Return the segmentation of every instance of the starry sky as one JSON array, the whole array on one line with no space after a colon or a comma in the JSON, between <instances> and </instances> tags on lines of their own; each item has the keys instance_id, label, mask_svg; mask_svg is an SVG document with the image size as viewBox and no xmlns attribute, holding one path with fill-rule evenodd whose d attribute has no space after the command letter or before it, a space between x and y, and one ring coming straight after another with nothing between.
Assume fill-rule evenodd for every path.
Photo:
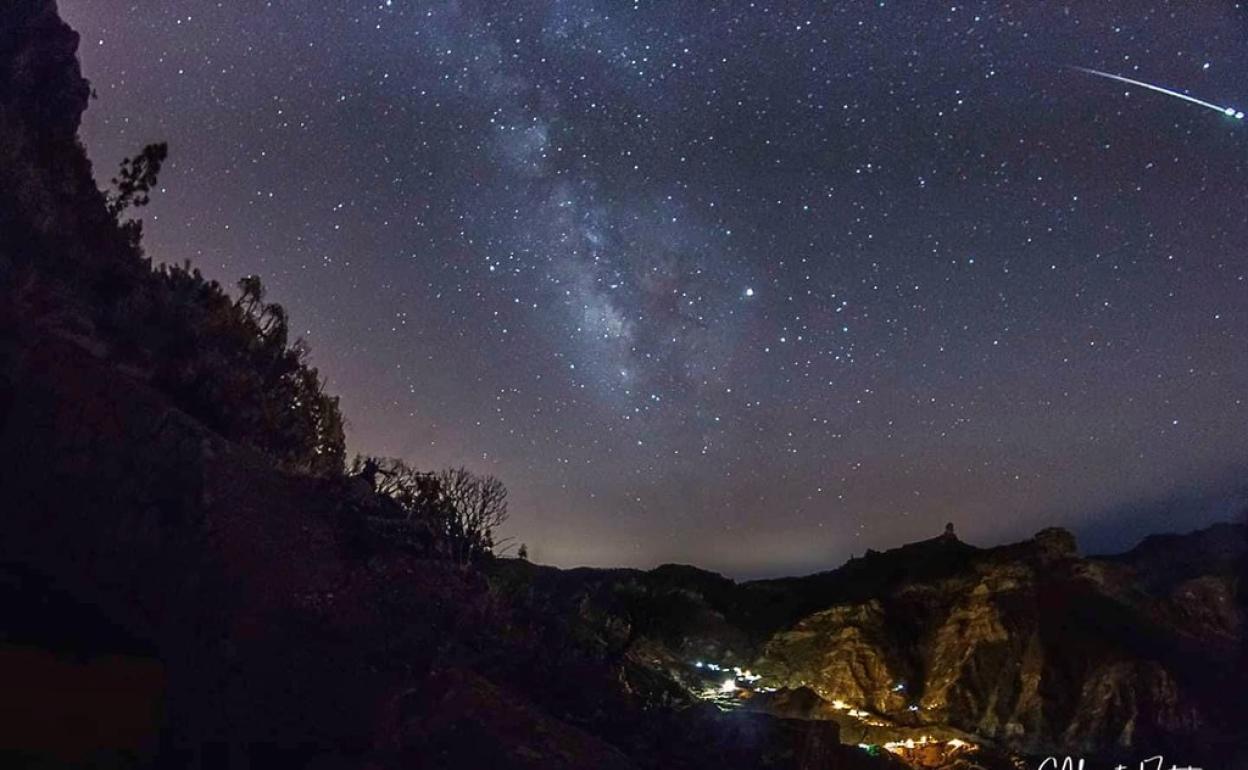
<instances>
[{"instance_id":1,"label":"starry sky","mask_svg":"<svg viewBox=\"0 0 1248 770\"><path fill-rule=\"evenodd\" d=\"M1057 524L1075 530L1085 550L1125 548L1150 531L1189 529L1234 515L1248 480L1248 124L1188 102L1071 69L1084 66L1161 85L1219 105L1248 109L1248 11L1235 2L1113 3L694 2L690 0L59 0L64 17L82 34L81 59L96 92L82 131L100 182L145 142L170 142L160 193L145 212L147 252L158 260L190 261L226 284L256 272L288 310L348 417L351 450L405 458L422 468L461 464L502 477L512 491L512 534L542 563L642 566L681 560L742 577L826 570L863 551L936 535L951 520L964 540L993 545Z\"/></svg>"}]
</instances>

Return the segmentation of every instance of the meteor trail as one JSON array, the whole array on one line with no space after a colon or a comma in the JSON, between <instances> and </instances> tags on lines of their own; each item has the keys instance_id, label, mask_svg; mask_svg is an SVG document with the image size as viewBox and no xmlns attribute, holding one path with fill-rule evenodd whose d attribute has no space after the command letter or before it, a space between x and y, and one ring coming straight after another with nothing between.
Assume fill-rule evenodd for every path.
<instances>
[{"instance_id":1,"label":"meteor trail","mask_svg":"<svg viewBox=\"0 0 1248 770\"><path fill-rule=\"evenodd\" d=\"M1089 74L1133 85L1178 98L1218 112L1224 115L1240 120L1244 119L1245 113L1232 107L1224 107L1189 96L1166 88L1141 81L1085 67L1074 66L1070 68Z\"/></svg>"}]
</instances>

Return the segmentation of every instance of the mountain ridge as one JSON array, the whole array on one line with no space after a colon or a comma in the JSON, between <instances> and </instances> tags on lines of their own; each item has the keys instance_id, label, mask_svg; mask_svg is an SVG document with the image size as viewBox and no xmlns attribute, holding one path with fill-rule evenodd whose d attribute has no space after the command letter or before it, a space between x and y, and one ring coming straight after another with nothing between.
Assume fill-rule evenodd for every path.
<instances>
[{"instance_id":1,"label":"mountain ridge","mask_svg":"<svg viewBox=\"0 0 1248 770\"><path fill-rule=\"evenodd\" d=\"M1245 685L1237 667L1243 640L1242 610L1236 600L1245 551L1245 526L1220 524L1186 534L1149 538L1121 555L1081 557L1069 532L1051 528L1017 543L978 549L946 535L853 559L833 570L799 577L738 582L688 566L665 566L649 571L579 570L568 573L510 562L497 564L499 572L536 572L530 584L567 607L586 602L643 630L629 633L636 663L665 673L692 695L715 682L693 669L698 661L714 661L723 670L748 669L781 691L809 690L825 704L843 702L901 728L953 729L1030 755L1072 744L1092 753L1141 745L1141 741L1191 752L1211 742L1233 752L1235 729L1223 721L1219 706L1229 682Z\"/></svg>"}]
</instances>

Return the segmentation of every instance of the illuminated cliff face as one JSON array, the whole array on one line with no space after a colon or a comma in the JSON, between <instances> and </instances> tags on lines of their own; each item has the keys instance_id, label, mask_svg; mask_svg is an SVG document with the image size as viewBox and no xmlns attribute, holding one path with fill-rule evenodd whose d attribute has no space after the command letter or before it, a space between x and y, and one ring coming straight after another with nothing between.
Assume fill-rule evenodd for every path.
<instances>
[{"instance_id":1,"label":"illuminated cliff face","mask_svg":"<svg viewBox=\"0 0 1248 770\"><path fill-rule=\"evenodd\" d=\"M899 724L886 717L840 699L825 701L804 685L801 693L768 685L765 677L739 667L698 660L690 668L691 694L724 710L751 709L786 717L835 722L841 742L854 745L873 757L885 752L920 770L927 768L943 768L960 759L973 760L983 749L968 736L959 736L947 728L927 729ZM898 694L905 691L905 683L898 683L891 689ZM912 714L920 709L916 704L905 709Z\"/></svg>"},{"instance_id":2,"label":"illuminated cliff face","mask_svg":"<svg viewBox=\"0 0 1248 770\"><path fill-rule=\"evenodd\" d=\"M1185 747L1232 733L1218 704L1235 690L1217 685L1218 678L1241 676L1234 661L1244 625L1234 598L1236 565L1243 548L1243 528L1228 525L1186 537L1154 541L1118 558L1081 558L1069 533L1050 529L1023 543L983 551L943 537L855 560L838 570L806 578L723 585L703 575L672 583L670 574L656 576L648 590L681 595L681 613L669 613L638 659L681 685L688 696L713 702L722 708L759 710L791 718L836 721L843 743L910 749L905 742L991 744L1030 755L1075 748L1089 753L1120 745ZM1193 667L1186 649L1197 650L1212 668Z\"/></svg>"},{"instance_id":3,"label":"illuminated cliff face","mask_svg":"<svg viewBox=\"0 0 1248 770\"><path fill-rule=\"evenodd\" d=\"M976 744L956 738L945 741L936 740L928 736L923 736L916 740L911 738L883 743L880 748L900 758L915 768L944 768L960 758L973 759L974 755L980 751ZM872 745L860 744L860 748L870 752Z\"/></svg>"}]
</instances>

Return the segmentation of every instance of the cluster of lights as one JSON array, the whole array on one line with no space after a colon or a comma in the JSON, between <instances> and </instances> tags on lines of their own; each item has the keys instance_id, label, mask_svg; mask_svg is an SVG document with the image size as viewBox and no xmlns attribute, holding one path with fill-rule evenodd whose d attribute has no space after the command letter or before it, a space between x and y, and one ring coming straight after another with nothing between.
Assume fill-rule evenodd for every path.
<instances>
[{"instance_id":1,"label":"cluster of lights","mask_svg":"<svg viewBox=\"0 0 1248 770\"><path fill-rule=\"evenodd\" d=\"M869 712L854 707L842 700L838 699L834 699L831 703L832 708L839 711L844 711L849 716L869 725L883 727L888 727L890 724L877 718Z\"/></svg>"},{"instance_id":2,"label":"cluster of lights","mask_svg":"<svg viewBox=\"0 0 1248 770\"><path fill-rule=\"evenodd\" d=\"M704 669L716 672L721 672L732 671L737 679L750 683L759 681L762 677L739 667L722 667L714 663L708 663L701 661L695 661L694 668Z\"/></svg>"},{"instance_id":3,"label":"cluster of lights","mask_svg":"<svg viewBox=\"0 0 1248 770\"><path fill-rule=\"evenodd\" d=\"M835 699L831 704L834 709L841 711L846 711L848 715L855 718L863 719L873 716L868 712L864 711L851 706L843 700Z\"/></svg>"},{"instance_id":4,"label":"cluster of lights","mask_svg":"<svg viewBox=\"0 0 1248 770\"><path fill-rule=\"evenodd\" d=\"M692 665L697 669L719 673L732 673L716 687L706 691L707 695L731 695L763 678L759 675L736 666L722 666L716 663L697 660ZM843 700L834 698L830 704L833 709L844 712L849 716L870 725L887 727L890 723L882 721L870 712L852 706ZM903 681L891 687L892 692L897 693L905 691L906 687ZM776 687L748 687L759 692L776 692ZM916 704L911 704L906 708L911 712L917 712L921 708ZM931 742L926 736L920 740L920 744ZM914 748L904 743L897 743L896 746ZM886 744L886 748L895 744ZM908 744L915 744L911 739Z\"/></svg>"},{"instance_id":5,"label":"cluster of lights","mask_svg":"<svg viewBox=\"0 0 1248 770\"><path fill-rule=\"evenodd\" d=\"M901 741L892 741L879 745L859 743L858 747L874 755L881 748L891 753L901 755L919 748L930 746L943 746L943 751L952 752L968 747L974 748L974 744L955 738L944 742L925 735L917 739L911 738ZM716 689L706 691L724 695L732 695L742 688L742 682L751 683L758 681L761 677L739 667L729 667L699 660L693 664L695 668L713 672L733 673L735 676L726 677ZM840 699L833 699L830 704L833 709L844 712L849 716L868 724L888 728L889 723L881 721L871 713L857 708ZM893 693L905 692L905 683L898 683L891 687ZM776 688L768 687L758 687L758 692L774 692ZM913 713L921 709L917 704L911 704L906 708Z\"/></svg>"},{"instance_id":6,"label":"cluster of lights","mask_svg":"<svg viewBox=\"0 0 1248 770\"><path fill-rule=\"evenodd\" d=\"M903 755L911 751L929 746L941 745L946 753L957 751L964 748L975 748L974 744L955 738L943 742L926 735L916 739L910 738L903 741L889 741L880 746L862 743L857 744L859 748L873 754L880 748L894 754Z\"/></svg>"},{"instance_id":7,"label":"cluster of lights","mask_svg":"<svg viewBox=\"0 0 1248 770\"><path fill-rule=\"evenodd\" d=\"M759 681L762 677L748 670L744 670L736 666L722 666L716 663L698 660L693 664L696 669L718 673L733 674L723 680L718 686L705 691L703 697L727 696L734 695L740 690ZM756 689L760 692L774 692L774 688L760 687L748 689Z\"/></svg>"}]
</instances>

